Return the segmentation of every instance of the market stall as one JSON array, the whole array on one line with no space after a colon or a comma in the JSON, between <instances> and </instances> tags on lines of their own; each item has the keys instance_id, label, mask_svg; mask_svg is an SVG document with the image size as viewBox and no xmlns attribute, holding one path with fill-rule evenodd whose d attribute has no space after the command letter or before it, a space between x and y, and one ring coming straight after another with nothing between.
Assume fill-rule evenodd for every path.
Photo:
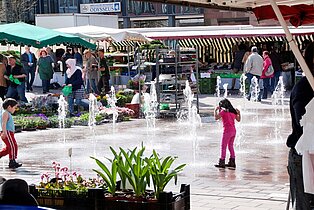
<instances>
[{"instance_id":1,"label":"market stall","mask_svg":"<svg viewBox=\"0 0 314 210\"><path fill-rule=\"evenodd\" d=\"M21 22L16 23L12 23L8 24L0 25L0 39L2 43L9 44L13 44L22 46L27 45L32 46L38 48L49 46L64 44L65 45L71 45L82 46L88 48L95 49L97 45L95 45L80 38L80 37L44 28L28 24Z\"/></svg>"}]
</instances>

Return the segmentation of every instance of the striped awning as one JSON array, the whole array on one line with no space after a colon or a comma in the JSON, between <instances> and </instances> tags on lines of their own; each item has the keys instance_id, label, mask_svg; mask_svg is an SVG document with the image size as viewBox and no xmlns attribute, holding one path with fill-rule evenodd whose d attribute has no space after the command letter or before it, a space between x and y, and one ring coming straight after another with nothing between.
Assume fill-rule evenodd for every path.
<instances>
[{"instance_id":1,"label":"striped awning","mask_svg":"<svg viewBox=\"0 0 314 210\"><path fill-rule=\"evenodd\" d=\"M254 36L250 37L236 37L214 38L204 38L182 39L178 40L179 47L192 48L198 48L199 58L205 61L205 55L208 53L211 59L213 59L218 63L230 63L234 60L232 56L233 52L232 50L234 46L241 42L249 43L249 45L257 45L261 43L274 42L284 42L286 50L290 50L287 42L285 36ZM112 42L112 46L118 51L135 51L135 43L140 46L143 42L127 41L120 42ZM294 39L296 42L300 50L302 47L302 41L307 40L314 41L314 34L306 34L304 35L294 35ZM149 61L152 61L156 57L154 48L151 50L146 50L142 52L144 56L148 58Z\"/></svg>"},{"instance_id":2,"label":"striped awning","mask_svg":"<svg viewBox=\"0 0 314 210\"><path fill-rule=\"evenodd\" d=\"M232 48L236 45L241 42L246 42L252 45L257 45L261 43L276 42L280 41L286 43L286 49L289 50L289 45L288 45L284 36L255 36L251 37L239 37L217 38L208 38L200 39L202 38L189 39L185 39L179 40L179 45L182 47L197 47L199 50L199 57L204 60L205 55L207 50L212 59L216 60L217 63L229 63L233 61L232 53ZM314 42L314 37L313 33L308 35L297 35L294 37L300 50L302 47L302 42L306 39Z\"/></svg>"},{"instance_id":3,"label":"striped awning","mask_svg":"<svg viewBox=\"0 0 314 210\"><path fill-rule=\"evenodd\" d=\"M145 43L141 42L135 41L122 41L120 42L113 42L111 43L112 45L115 49L115 51L125 51L125 52L129 50L130 51L134 51L135 49L136 43L139 46Z\"/></svg>"}]
</instances>

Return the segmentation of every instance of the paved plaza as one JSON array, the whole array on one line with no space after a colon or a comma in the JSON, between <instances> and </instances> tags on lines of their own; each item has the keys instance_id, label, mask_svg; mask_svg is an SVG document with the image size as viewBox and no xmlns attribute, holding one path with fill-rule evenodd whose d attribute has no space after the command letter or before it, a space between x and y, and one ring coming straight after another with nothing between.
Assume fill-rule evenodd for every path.
<instances>
[{"instance_id":1,"label":"paved plaza","mask_svg":"<svg viewBox=\"0 0 314 210\"><path fill-rule=\"evenodd\" d=\"M174 155L179 157L174 164L187 163L186 167L178 179L179 184L186 183L191 185L191 209L196 210L224 209L245 210L281 210L286 208L288 193L288 175L286 170L288 149L284 143L291 130L291 124L287 98L284 105L271 105L271 100L265 100L261 102L249 102L237 96L229 97L234 106L240 108L242 112L242 123L237 123L236 154L237 170L218 169L213 166L218 161L220 150L220 144L222 133L222 123L213 119L213 110L218 101L214 96L206 95L200 95L200 111L203 123L201 127L195 127L188 123L179 123L173 118L162 118L157 120L155 129L147 129L145 119L135 119L128 122L117 123L115 127L111 124L104 124L95 127L95 134L87 127L75 127L63 130L55 129L17 133L16 137L19 147L19 155L18 160L23 163L23 167L15 170L9 170L7 166L8 162L8 157L0 158L0 174L6 178L23 178L30 184L40 182L40 177L43 172L53 173L51 166L52 161L60 162L62 166L68 166L73 170L77 171L85 177L96 177L96 173L91 170L98 167L89 156L95 156L105 161L104 157L112 157L108 146L128 148L140 147L142 141L148 155L154 148L161 156ZM172 183L166 190L179 191L179 187ZM73 152L71 159L68 155L69 147Z\"/></svg>"}]
</instances>

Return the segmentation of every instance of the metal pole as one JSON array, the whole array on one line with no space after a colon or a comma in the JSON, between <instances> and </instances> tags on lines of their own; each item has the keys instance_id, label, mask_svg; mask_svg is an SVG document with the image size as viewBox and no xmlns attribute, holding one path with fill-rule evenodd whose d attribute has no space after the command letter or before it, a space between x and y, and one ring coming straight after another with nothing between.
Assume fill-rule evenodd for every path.
<instances>
[{"instance_id":1,"label":"metal pole","mask_svg":"<svg viewBox=\"0 0 314 210\"><path fill-rule=\"evenodd\" d=\"M196 63L195 67L196 71L196 86L197 102L197 112L199 115L199 68L198 70L199 62L199 57L198 50L198 46L195 47L196 53L196 60L195 64Z\"/></svg>"},{"instance_id":2,"label":"metal pole","mask_svg":"<svg viewBox=\"0 0 314 210\"><path fill-rule=\"evenodd\" d=\"M281 25L285 32L287 40L295 56L307 78L313 90L314 90L314 78L305 61L293 38L291 33L290 32L278 6L275 1L276 0L270 0L271 5Z\"/></svg>"}]
</instances>

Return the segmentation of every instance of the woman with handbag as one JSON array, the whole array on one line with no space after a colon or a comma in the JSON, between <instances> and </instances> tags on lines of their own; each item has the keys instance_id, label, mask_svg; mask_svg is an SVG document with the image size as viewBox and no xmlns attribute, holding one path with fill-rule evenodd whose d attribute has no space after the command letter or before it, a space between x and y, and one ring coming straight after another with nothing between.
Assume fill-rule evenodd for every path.
<instances>
[{"instance_id":1,"label":"woman with handbag","mask_svg":"<svg viewBox=\"0 0 314 210\"><path fill-rule=\"evenodd\" d=\"M269 52L268 51L264 51L263 54L263 60L264 58L263 65L263 69L261 77L260 77L263 81L263 87L264 87L262 95L262 99L267 99L268 93L269 91L272 95L271 80L271 78L274 77L274 69L273 69L271 60L269 56Z\"/></svg>"},{"instance_id":2,"label":"woman with handbag","mask_svg":"<svg viewBox=\"0 0 314 210\"><path fill-rule=\"evenodd\" d=\"M82 100L84 96L84 88L83 84L84 84L82 77L82 70L80 67L76 66L76 60L74 59L68 59L66 62L67 69L66 72L67 77L65 83L66 86L72 87L72 91L67 97L68 104L68 108L70 115L70 116L74 116L74 100L75 98L75 102L78 106L82 105L81 99Z\"/></svg>"}]
</instances>

